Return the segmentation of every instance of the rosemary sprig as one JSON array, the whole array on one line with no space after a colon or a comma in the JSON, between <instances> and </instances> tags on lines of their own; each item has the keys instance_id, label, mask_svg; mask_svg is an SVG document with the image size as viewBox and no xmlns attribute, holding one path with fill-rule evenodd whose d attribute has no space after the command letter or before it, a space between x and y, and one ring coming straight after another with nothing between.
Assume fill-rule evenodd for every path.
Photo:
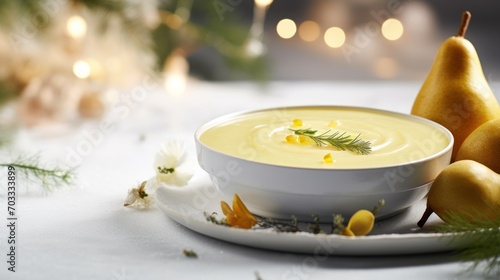
<instances>
[{"instance_id":1,"label":"rosemary sprig","mask_svg":"<svg viewBox=\"0 0 500 280\"><path fill-rule=\"evenodd\" d=\"M473 271L484 263L484 268L481 267L485 274L491 276L500 276L500 219L492 220L485 220L476 218L471 215L466 217L462 214L452 213L448 213L449 220L445 224L435 226L435 231L443 233L454 233L456 238L473 241L467 244L467 247L457 253L457 258L465 262L470 262L469 271Z\"/></svg>"},{"instance_id":2,"label":"rosemary sprig","mask_svg":"<svg viewBox=\"0 0 500 280\"><path fill-rule=\"evenodd\" d=\"M365 155L369 154L371 151L371 141L365 141L360 138L360 134L353 138L345 133L346 132L341 133L337 131L331 134L329 134L331 130L325 132L318 135L316 135L318 131L310 129L290 129L297 135L301 135L306 136L313 140L318 146L327 146L328 144L343 151L347 150L358 154Z\"/></svg>"}]
</instances>

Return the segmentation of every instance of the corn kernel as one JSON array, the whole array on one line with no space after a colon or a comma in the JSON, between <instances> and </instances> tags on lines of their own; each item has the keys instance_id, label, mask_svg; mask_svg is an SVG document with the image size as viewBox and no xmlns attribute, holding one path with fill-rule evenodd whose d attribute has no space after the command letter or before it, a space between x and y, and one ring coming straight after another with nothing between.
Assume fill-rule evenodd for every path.
<instances>
[{"instance_id":1,"label":"corn kernel","mask_svg":"<svg viewBox=\"0 0 500 280\"><path fill-rule=\"evenodd\" d=\"M326 163L333 163L333 158L331 154L329 153L327 153L323 158L323 162Z\"/></svg>"},{"instance_id":2,"label":"corn kernel","mask_svg":"<svg viewBox=\"0 0 500 280\"><path fill-rule=\"evenodd\" d=\"M330 121L328 124L328 126L333 128L338 126L342 123L338 120L334 120L336 121Z\"/></svg>"},{"instance_id":3,"label":"corn kernel","mask_svg":"<svg viewBox=\"0 0 500 280\"><path fill-rule=\"evenodd\" d=\"M308 142L308 137L303 135L299 135L298 138L298 143L303 144L309 143Z\"/></svg>"},{"instance_id":4,"label":"corn kernel","mask_svg":"<svg viewBox=\"0 0 500 280\"><path fill-rule=\"evenodd\" d=\"M300 127L304 124L303 123L301 119L294 119L292 122L293 126L296 127Z\"/></svg>"},{"instance_id":5,"label":"corn kernel","mask_svg":"<svg viewBox=\"0 0 500 280\"><path fill-rule=\"evenodd\" d=\"M294 135L288 135L287 137L286 135L286 139L285 137L287 143L293 143L291 144L297 143L297 137Z\"/></svg>"}]
</instances>

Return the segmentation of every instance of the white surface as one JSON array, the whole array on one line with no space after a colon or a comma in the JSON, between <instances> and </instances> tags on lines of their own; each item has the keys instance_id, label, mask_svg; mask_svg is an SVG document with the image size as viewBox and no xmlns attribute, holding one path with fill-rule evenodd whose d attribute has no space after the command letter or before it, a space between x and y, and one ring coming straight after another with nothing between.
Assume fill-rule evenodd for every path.
<instances>
[{"instance_id":1,"label":"white surface","mask_svg":"<svg viewBox=\"0 0 500 280\"><path fill-rule=\"evenodd\" d=\"M335 83L271 83L265 93L256 85L244 83L217 84L193 82L184 97L174 99L152 87L143 101L115 104L109 115L115 118L111 131L102 132L102 137L95 137L86 155L81 157L81 166L77 169L79 177L77 185L45 196L36 194L37 186L19 181L19 189L31 189L31 193L19 193L17 201L18 224L17 237L18 244L16 273L7 272L6 255L6 226L0 226L0 279L247 279L257 279L255 272L263 279L433 279L462 279L481 278L481 271L474 274L460 274L466 265L454 261L449 253L385 257L349 257L305 255L270 251L241 246L203 236L177 224L156 207L143 211L122 207L128 188L152 176L154 155L162 142L168 139L184 139L194 149L193 134L197 127L215 117L231 112L268 107L315 104L365 106L408 113L420 84L366 83L349 84ZM78 146L102 124L103 119L92 123L85 123L73 131L64 131L58 136L48 136L41 131L19 131L15 144L24 151L41 151L44 158L65 162L68 158L68 152ZM5 177L1 177L0 216L6 224ZM185 258L182 249L192 249L199 255L198 259Z\"/></svg>"}]
</instances>

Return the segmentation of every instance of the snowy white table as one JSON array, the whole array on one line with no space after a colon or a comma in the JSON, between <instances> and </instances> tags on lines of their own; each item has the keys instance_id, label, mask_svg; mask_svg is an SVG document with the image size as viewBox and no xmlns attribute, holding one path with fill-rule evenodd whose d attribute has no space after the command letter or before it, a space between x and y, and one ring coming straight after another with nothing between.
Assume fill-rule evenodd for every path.
<instances>
[{"instance_id":1,"label":"snowy white table","mask_svg":"<svg viewBox=\"0 0 500 280\"><path fill-rule=\"evenodd\" d=\"M15 147L28 152L42 151L42 157L64 163L81 164L77 169L78 179L74 187L57 190L49 195L38 195L39 186L19 183L17 200L16 257L16 273L8 271L7 226L0 226L0 252L3 257L0 267L0 279L208 279L374 279L466 279L481 278L481 273L462 274L465 264L454 260L450 253L375 257L356 257L332 256L313 262L305 255L264 250L236 245L195 233L171 220L156 206L143 211L122 207L129 188L154 175L153 162L155 154L163 141L170 139L180 139L187 142L192 157L195 153L193 135L198 126L223 114L244 110L296 105L346 105L370 107L408 113L420 87L420 83L365 82L348 83L330 82L272 82L265 89L247 82L215 83L192 81L183 97L171 97L155 86L146 87L144 92L129 100L117 100L103 119L81 124L58 135L50 134L42 130L21 130L15 137ZM7 223L5 177L4 175L0 195L1 218ZM193 249L198 255L197 259L188 258L182 253L183 249Z\"/></svg>"}]
</instances>

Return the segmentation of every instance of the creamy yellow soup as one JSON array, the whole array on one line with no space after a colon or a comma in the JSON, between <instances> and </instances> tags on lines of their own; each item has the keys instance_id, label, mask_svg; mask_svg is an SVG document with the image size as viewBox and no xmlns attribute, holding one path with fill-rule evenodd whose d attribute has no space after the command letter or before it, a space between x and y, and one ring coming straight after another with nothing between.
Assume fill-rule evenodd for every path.
<instances>
[{"instance_id":1,"label":"creamy yellow soup","mask_svg":"<svg viewBox=\"0 0 500 280\"><path fill-rule=\"evenodd\" d=\"M432 156L444 150L450 143L450 139L444 131L423 121L417 120L409 116L376 110L341 107L330 108L326 107L299 107L293 108L266 110L236 116L220 122L202 132L200 136L200 142L216 151L240 158L268 164L297 167L320 168L336 168L340 169L390 166L415 161ZM308 137L299 139L293 130L308 129L317 130L316 136L322 133L329 135L335 132L344 133L352 138L359 136L364 141L370 141L371 153L364 155L349 151L342 151L328 144L319 146Z\"/></svg>"}]
</instances>

